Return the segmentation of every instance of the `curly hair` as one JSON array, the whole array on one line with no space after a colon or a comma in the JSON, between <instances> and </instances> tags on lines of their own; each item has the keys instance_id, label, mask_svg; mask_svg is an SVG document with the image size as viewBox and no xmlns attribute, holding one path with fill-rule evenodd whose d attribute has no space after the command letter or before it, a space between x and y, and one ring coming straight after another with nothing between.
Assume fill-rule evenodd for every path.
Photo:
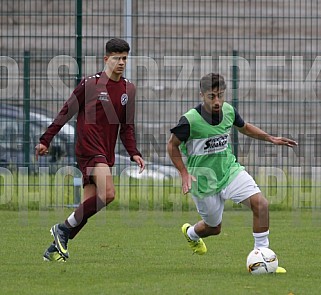
<instances>
[{"instance_id":1,"label":"curly hair","mask_svg":"<svg viewBox=\"0 0 321 295\"><path fill-rule=\"evenodd\" d=\"M224 90L226 89L226 84L224 78L224 77L219 74L215 73L209 73L201 78L200 83L200 89L202 93L204 93L209 90L217 89Z\"/></svg>"}]
</instances>

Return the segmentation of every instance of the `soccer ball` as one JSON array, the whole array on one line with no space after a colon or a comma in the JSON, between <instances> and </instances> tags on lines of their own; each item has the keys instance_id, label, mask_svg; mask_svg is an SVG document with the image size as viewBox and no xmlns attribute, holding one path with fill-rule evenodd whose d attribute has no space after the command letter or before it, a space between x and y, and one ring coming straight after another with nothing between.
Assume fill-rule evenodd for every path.
<instances>
[{"instance_id":1,"label":"soccer ball","mask_svg":"<svg viewBox=\"0 0 321 295\"><path fill-rule=\"evenodd\" d=\"M267 248L261 248L259 249L255 249L250 252L247 258L247 267L248 271L252 274L258 274L275 273L277 269L278 265L278 259L276 254L271 249Z\"/></svg>"}]
</instances>

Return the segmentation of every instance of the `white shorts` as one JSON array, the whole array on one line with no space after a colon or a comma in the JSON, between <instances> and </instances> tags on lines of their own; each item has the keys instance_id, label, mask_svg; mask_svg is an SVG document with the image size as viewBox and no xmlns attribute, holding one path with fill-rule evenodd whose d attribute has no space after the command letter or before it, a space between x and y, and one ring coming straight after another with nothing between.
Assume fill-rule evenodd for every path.
<instances>
[{"instance_id":1,"label":"white shorts","mask_svg":"<svg viewBox=\"0 0 321 295\"><path fill-rule=\"evenodd\" d=\"M253 195L261 192L258 186L252 177L247 172L243 170L237 176L228 186L217 194L210 196L202 198L192 196L193 200L202 219L208 226L215 227L221 223L223 214L224 206L225 201L229 199L236 203L239 203L252 196Z\"/></svg>"}]
</instances>

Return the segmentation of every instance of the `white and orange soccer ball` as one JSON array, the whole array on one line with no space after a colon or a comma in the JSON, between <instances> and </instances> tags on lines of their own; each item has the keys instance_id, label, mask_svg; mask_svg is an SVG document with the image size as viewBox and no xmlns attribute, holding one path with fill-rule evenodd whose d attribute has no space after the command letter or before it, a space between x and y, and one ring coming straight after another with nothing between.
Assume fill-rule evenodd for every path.
<instances>
[{"instance_id":1,"label":"white and orange soccer ball","mask_svg":"<svg viewBox=\"0 0 321 295\"><path fill-rule=\"evenodd\" d=\"M278 267L278 259L276 254L271 249L267 248L262 248L258 249L255 249L250 252L247 258L247 268L250 273L255 275L257 274L261 274L274 273L277 271Z\"/></svg>"}]
</instances>

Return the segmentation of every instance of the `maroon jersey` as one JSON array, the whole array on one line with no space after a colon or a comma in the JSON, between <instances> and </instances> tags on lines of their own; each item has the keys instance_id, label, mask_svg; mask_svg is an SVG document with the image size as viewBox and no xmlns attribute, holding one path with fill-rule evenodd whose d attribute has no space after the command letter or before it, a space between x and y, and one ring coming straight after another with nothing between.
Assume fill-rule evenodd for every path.
<instances>
[{"instance_id":1,"label":"maroon jersey","mask_svg":"<svg viewBox=\"0 0 321 295\"><path fill-rule=\"evenodd\" d=\"M83 79L73 92L71 96L65 103L63 107L53 122L41 137L40 142L48 147L52 139L59 131L65 123L69 120L78 112L77 121L77 129L76 156L81 157L91 157L99 155L105 156L109 165L112 166L115 160L115 148L117 137L119 132L120 138L130 156L141 155L137 149L136 144L134 126L135 102L135 86L123 77L118 81L114 81L108 78L105 72L100 72L95 75Z\"/></svg>"}]
</instances>

